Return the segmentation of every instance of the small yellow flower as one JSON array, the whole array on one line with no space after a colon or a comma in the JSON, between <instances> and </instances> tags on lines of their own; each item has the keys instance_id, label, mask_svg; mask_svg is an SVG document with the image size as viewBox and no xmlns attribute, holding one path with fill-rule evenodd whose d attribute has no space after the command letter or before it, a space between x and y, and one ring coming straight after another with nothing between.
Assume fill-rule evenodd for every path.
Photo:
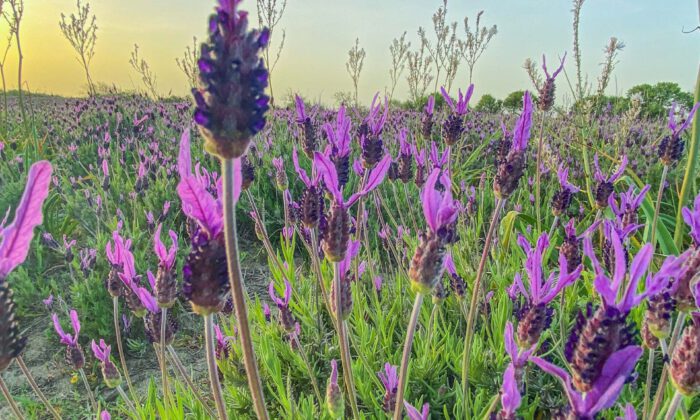
<instances>
[{"instance_id":1,"label":"small yellow flower","mask_svg":"<svg viewBox=\"0 0 700 420\"><path fill-rule=\"evenodd\" d=\"M79 379L78 375L74 373L71 378L70 381L71 384L73 384L77 383Z\"/></svg>"}]
</instances>

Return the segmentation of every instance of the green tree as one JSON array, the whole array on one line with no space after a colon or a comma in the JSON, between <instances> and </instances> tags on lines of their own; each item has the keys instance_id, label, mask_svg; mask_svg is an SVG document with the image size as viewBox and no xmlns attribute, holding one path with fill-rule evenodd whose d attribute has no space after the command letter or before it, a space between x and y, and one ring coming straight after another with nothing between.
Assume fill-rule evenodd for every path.
<instances>
[{"instance_id":1,"label":"green tree","mask_svg":"<svg viewBox=\"0 0 700 420\"><path fill-rule=\"evenodd\" d=\"M503 108L509 111L517 111L522 109L523 103L523 99L524 91L519 90L511 93L502 101Z\"/></svg>"},{"instance_id":2,"label":"green tree","mask_svg":"<svg viewBox=\"0 0 700 420\"><path fill-rule=\"evenodd\" d=\"M664 116L667 112L670 105L674 102L687 109L692 107L693 101L691 93L683 91L677 83L671 82L659 82L654 85L646 84L637 85L628 90L627 97L640 96L642 100L642 104L641 115L648 118L659 118Z\"/></svg>"},{"instance_id":3,"label":"green tree","mask_svg":"<svg viewBox=\"0 0 700 420\"><path fill-rule=\"evenodd\" d=\"M501 112L503 105L503 101L497 99L489 94L484 94L480 99L475 108L476 111L491 113L497 113ZM522 97L521 100L522 103Z\"/></svg>"}]
</instances>

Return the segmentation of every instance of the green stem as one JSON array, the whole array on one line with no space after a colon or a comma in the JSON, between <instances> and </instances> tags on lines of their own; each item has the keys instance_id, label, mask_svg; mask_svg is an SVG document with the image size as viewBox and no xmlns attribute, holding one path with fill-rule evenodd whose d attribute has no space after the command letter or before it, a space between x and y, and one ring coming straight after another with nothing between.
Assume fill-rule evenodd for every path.
<instances>
[{"instance_id":1,"label":"green stem","mask_svg":"<svg viewBox=\"0 0 700 420\"><path fill-rule=\"evenodd\" d=\"M174 348L168 344L167 349L170 355L172 364L176 367L176 369L185 382L187 386L192 393L202 406L211 418L215 417L215 413L211 409L200 393L195 386L190 377L187 373Z\"/></svg>"},{"instance_id":2,"label":"green stem","mask_svg":"<svg viewBox=\"0 0 700 420\"><path fill-rule=\"evenodd\" d=\"M92 405L94 411L96 412L99 408L91 388L86 375L83 368L81 368L80 370L79 368L79 373L85 386L87 393Z\"/></svg>"},{"instance_id":3,"label":"green stem","mask_svg":"<svg viewBox=\"0 0 700 420\"><path fill-rule=\"evenodd\" d=\"M30 385L47 409L52 415L55 419L60 420L61 417L54 407L50 403L45 395L39 387L30 371L26 365L21 355L15 359L20 368L27 379Z\"/></svg>"},{"instance_id":4,"label":"green stem","mask_svg":"<svg viewBox=\"0 0 700 420\"><path fill-rule=\"evenodd\" d=\"M357 405L356 393L352 373L351 358L345 326L342 314L342 306L341 279L340 266L338 262L333 262L335 295L336 325L339 341L339 345L345 385L354 420L360 419L359 411Z\"/></svg>"},{"instance_id":5,"label":"green stem","mask_svg":"<svg viewBox=\"0 0 700 420\"><path fill-rule=\"evenodd\" d=\"M661 201L662 199L664 186L669 169L668 165L664 165L658 191L653 220L651 227L651 238L650 242L655 250L656 246L656 242L655 242L657 230L657 225L660 214Z\"/></svg>"},{"instance_id":6,"label":"green stem","mask_svg":"<svg viewBox=\"0 0 700 420\"><path fill-rule=\"evenodd\" d=\"M664 397L668 375L668 368L667 364L664 364L660 380L656 391L651 413L649 417L651 419L655 419L661 408L661 404ZM667 350L663 356L667 356L672 354L676 343L679 338L684 325L686 316L685 312L680 312L677 319L671 336L671 340Z\"/></svg>"},{"instance_id":7,"label":"green stem","mask_svg":"<svg viewBox=\"0 0 700 420\"><path fill-rule=\"evenodd\" d=\"M542 115L540 126L536 160L536 169L535 167L536 181L535 193L536 209L537 228L538 234L542 231L541 228L541 191L540 193L541 177L542 151L543 145L543 136L545 115L543 112Z\"/></svg>"},{"instance_id":8,"label":"green stem","mask_svg":"<svg viewBox=\"0 0 700 420\"><path fill-rule=\"evenodd\" d=\"M654 356L655 351L653 348L649 348L648 353L648 361L646 379L644 397L643 409L642 416L642 420L647 420L651 393L651 389L653 378L653 370L655 357Z\"/></svg>"},{"instance_id":9,"label":"green stem","mask_svg":"<svg viewBox=\"0 0 700 420\"><path fill-rule=\"evenodd\" d=\"M0 377L0 389L12 411L14 413L18 420L23 420L24 418L19 408L12 397L8 388L1 376Z\"/></svg>"},{"instance_id":10,"label":"green stem","mask_svg":"<svg viewBox=\"0 0 700 420\"><path fill-rule=\"evenodd\" d=\"M123 349L121 334L121 329L119 321L119 306L118 297L113 297L113 313L115 333L116 342L120 360L127 384L127 386L132 397L136 400L134 391L126 361Z\"/></svg>"},{"instance_id":11,"label":"green stem","mask_svg":"<svg viewBox=\"0 0 700 420\"><path fill-rule=\"evenodd\" d=\"M462 400L465 408L464 415L468 413L468 395L469 366L472 342L474 331L474 321L477 308L483 275L490 250L490 247L501 210L507 199L502 199L496 198L496 204L492 216L477 271L471 298L470 307L467 319L462 368L462 392L463 390Z\"/></svg>"},{"instance_id":12,"label":"green stem","mask_svg":"<svg viewBox=\"0 0 700 420\"><path fill-rule=\"evenodd\" d=\"M404 345L401 364L399 374L399 384L398 384L394 416L394 420L401 420L403 411L403 405L405 389L408 379L407 371L414 337L420 311L424 295L421 293L417 293L415 299L411 316L407 329L407 333Z\"/></svg>"},{"instance_id":13,"label":"green stem","mask_svg":"<svg viewBox=\"0 0 700 420\"><path fill-rule=\"evenodd\" d=\"M665 420L673 420L683 399L683 395L677 390L676 390L665 418Z\"/></svg>"},{"instance_id":14,"label":"green stem","mask_svg":"<svg viewBox=\"0 0 700 420\"><path fill-rule=\"evenodd\" d=\"M307 369L308 374L312 384L313 389L320 407L322 407L324 400L321 395L319 387L314 372L304 349L298 337L294 336L295 341L300 355Z\"/></svg>"},{"instance_id":15,"label":"green stem","mask_svg":"<svg viewBox=\"0 0 700 420\"><path fill-rule=\"evenodd\" d=\"M166 354L165 345L165 340L167 328L167 312L168 308L161 308L161 317L160 336L159 349L160 355L162 383L164 400L164 404L166 408L171 401L170 389L169 388L168 383L167 364L165 354Z\"/></svg>"},{"instance_id":16,"label":"green stem","mask_svg":"<svg viewBox=\"0 0 700 420\"><path fill-rule=\"evenodd\" d=\"M238 330L249 387L258 419L269 419L265 403L263 390L257 366L251 335L244 290L240 268L236 228L236 217L233 193L234 181L234 159L222 159L224 206L224 227L228 270L231 294L238 323Z\"/></svg>"},{"instance_id":17,"label":"green stem","mask_svg":"<svg viewBox=\"0 0 700 420\"><path fill-rule=\"evenodd\" d=\"M689 147L686 169L680 194L678 201L678 206L674 236L674 241L680 250L682 242L682 234L684 230L684 225L682 222L682 209L695 179L695 174L698 158L698 149L700 146L700 125L699 118L696 116L693 121L691 139ZM694 96L694 103L700 102L700 68L698 68L698 72Z\"/></svg>"},{"instance_id":18,"label":"green stem","mask_svg":"<svg viewBox=\"0 0 700 420\"><path fill-rule=\"evenodd\" d=\"M122 385L118 385L116 388L117 391L120 395L129 409L133 414L137 414L136 408L134 406L125 392L121 386Z\"/></svg>"},{"instance_id":19,"label":"green stem","mask_svg":"<svg viewBox=\"0 0 700 420\"><path fill-rule=\"evenodd\" d=\"M218 418L221 420L227 420L228 418L222 393L217 363L215 353L215 345L213 314L208 314L204 316L205 343L208 371L213 399L214 399L218 414Z\"/></svg>"}]
</instances>

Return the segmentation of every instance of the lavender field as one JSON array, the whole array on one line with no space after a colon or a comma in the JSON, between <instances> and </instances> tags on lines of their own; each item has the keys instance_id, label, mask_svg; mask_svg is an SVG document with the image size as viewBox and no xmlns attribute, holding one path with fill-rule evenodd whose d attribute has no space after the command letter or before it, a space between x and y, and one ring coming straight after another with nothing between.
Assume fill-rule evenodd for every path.
<instances>
[{"instance_id":1,"label":"lavender field","mask_svg":"<svg viewBox=\"0 0 700 420\"><path fill-rule=\"evenodd\" d=\"M158 87L158 76L136 44L128 61L136 81L131 89L96 77L92 60L109 25L83 0L55 19L81 70L68 76L85 86L81 95L62 96L34 91L23 77L25 0L0 0L7 46L0 65L3 87L0 118L0 391L0 419L499 419L700 419L700 122L700 71L692 93L674 81L652 80L621 91L615 86L626 43L612 36L597 57L599 75L582 71L581 14L600 3L567 2L573 30L565 34L570 51L550 51L512 67L527 82L500 100L480 88L478 65L501 34L483 10L452 24L447 1L435 0L416 41L405 32L390 43L389 81L372 81L362 74L367 54L358 38L347 53L345 90L324 101L287 87L286 73L274 71L292 31L284 31L285 13L292 13L297 0L212 0L195 6L212 12L198 24L207 33L171 65L191 95L177 96ZM680 36L697 38L699 31L672 28ZM365 101L364 85L377 91Z\"/></svg>"}]
</instances>

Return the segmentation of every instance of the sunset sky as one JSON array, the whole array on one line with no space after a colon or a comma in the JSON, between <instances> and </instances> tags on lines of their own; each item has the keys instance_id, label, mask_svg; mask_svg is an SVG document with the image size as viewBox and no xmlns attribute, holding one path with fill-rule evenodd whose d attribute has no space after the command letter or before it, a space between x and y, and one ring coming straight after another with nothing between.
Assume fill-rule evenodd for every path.
<instances>
[{"instance_id":1,"label":"sunset sky","mask_svg":"<svg viewBox=\"0 0 700 420\"><path fill-rule=\"evenodd\" d=\"M286 45L273 75L276 97L296 92L313 99L332 104L334 92L352 90L352 84L345 68L346 54L357 36L367 55L360 83L360 99L367 102L376 91L383 91L389 82L390 57L388 47L392 39L406 31L413 45L418 46L417 28L424 25L432 35L431 14L441 5L439 0L290 0L280 26L287 32ZM593 82L599 73L604 47L610 36L616 36L626 44L608 93L622 93L632 86L643 82L676 81L686 90L691 90L697 74L700 54L700 30L690 34L681 33L698 25L697 1L693 0L589 0L584 5L581 22L581 35L584 71ZM188 82L174 63L195 36L202 39L213 0L91 0L99 25L96 53L91 69L94 80L128 89L140 88L139 80L127 62L135 42L157 76L159 89L164 93L185 94ZM477 66L474 79L476 97L489 93L501 98L512 91L531 86L521 65L528 56L537 59L544 53L553 60L567 51L572 59L571 1L523 0L451 0L448 5L448 21L458 21L461 35L463 16L473 17L478 10L485 9L484 22L498 25L499 32ZM24 77L33 91L78 96L86 91L82 70L68 42L63 38L58 25L61 12L70 13L76 9L74 0L25 0L26 8L21 34L24 53ZM10 87L16 86L16 51L13 46L6 65L6 75ZM468 75L464 64L456 79L455 87L466 87ZM403 77L397 88L397 98L407 98L407 85ZM3 20L0 29L3 51L7 32L7 25ZM255 1L245 0L242 5L255 15ZM570 75L574 72L573 60L568 60L566 68ZM562 95L569 90L563 78L559 88Z\"/></svg>"}]
</instances>

